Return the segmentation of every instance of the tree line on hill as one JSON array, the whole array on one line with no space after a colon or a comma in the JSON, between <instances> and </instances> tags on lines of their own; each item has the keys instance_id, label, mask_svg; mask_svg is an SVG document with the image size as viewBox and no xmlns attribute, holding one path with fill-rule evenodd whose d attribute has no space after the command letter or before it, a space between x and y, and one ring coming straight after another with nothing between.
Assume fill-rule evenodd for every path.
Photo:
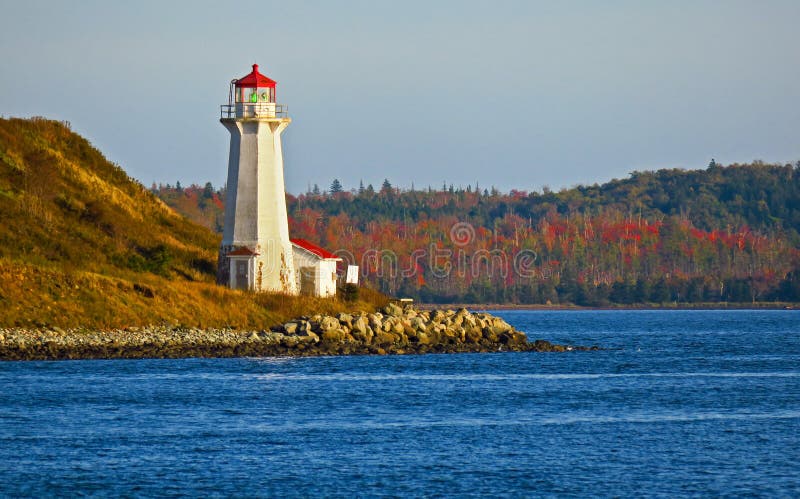
<instances>
[{"instance_id":1,"label":"tree line on hill","mask_svg":"<svg viewBox=\"0 0 800 499\"><path fill-rule=\"evenodd\" d=\"M557 191L528 192L516 190L506 193L477 186L397 189L386 179L378 189L362 184L348 192L337 178L324 193L317 186L298 196L287 195L291 233L337 252L346 262L360 266L363 280L386 293L413 297L426 302L441 302L606 305L610 304L787 301L800 301L800 165L756 163L722 166L712 161L704 171L675 169L631 173L629 178ZM154 192L170 205L196 221L220 232L225 191L206 186L153 186Z\"/></svg>"}]
</instances>

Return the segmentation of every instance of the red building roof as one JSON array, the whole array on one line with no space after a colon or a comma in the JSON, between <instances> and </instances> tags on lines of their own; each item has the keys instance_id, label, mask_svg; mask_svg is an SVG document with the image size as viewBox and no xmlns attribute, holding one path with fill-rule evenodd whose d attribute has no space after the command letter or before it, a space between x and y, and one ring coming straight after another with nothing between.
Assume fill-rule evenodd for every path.
<instances>
[{"instance_id":1,"label":"red building roof","mask_svg":"<svg viewBox=\"0 0 800 499\"><path fill-rule=\"evenodd\" d=\"M302 239L291 239L291 243L292 243L301 248L306 250L319 257L325 259L333 259L342 260L338 256L320 247L313 244L306 240Z\"/></svg>"},{"instance_id":2,"label":"red building roof","mask_svg":"<svg viewBox=\"0 0 800 499\"><path fill-rule=\"evenodd\" d=\"M252 72L245 76L235 81L235 87L240 88L276 88L276 82L258 72L258 64L252 64Z\"/></svg>"}]
</instances>

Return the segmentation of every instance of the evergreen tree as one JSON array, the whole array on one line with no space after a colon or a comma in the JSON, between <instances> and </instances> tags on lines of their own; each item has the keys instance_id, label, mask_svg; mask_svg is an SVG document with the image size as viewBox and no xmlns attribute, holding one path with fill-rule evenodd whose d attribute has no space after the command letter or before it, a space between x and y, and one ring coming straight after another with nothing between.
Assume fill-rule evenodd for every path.
<instances>
[{"instance_id":1,"label":"evergreen tree","mask_svg":"<svg viewBox=\"0 0 800 499\"><path fill-rule=\"evenodd\" d=\"M319 186L315 183L313 187L312 194L316 196L318 196L321 194Z\"/></svg>"},{"instance_id":2,"label":"evergreen tree","mask_svg":"<svg viewBox=\"0 0 800 499\"><path fill-rule=\"evenodd\" d=\"M334 179L331 185L330 189L330 193L332 194L336 194L340 193L344 190L343 189L342 185L338 179Z\"/></svg>"},{"instance_id":3,"label":"evergreen tree","mask_svg":"<svg viewBox=\"0 0 800 499\"><path fill-rule=\"evenodd\" d=\"M670 300L670 291L667 283L664 278L659 278L661 279L657 280L652 288L650 300L655 303L664 303Z\"/></svg>"},{"instance_id":4,"label":"evergreen tree","mask_svg":"<svg viewBox=\"0 0 800 499\"><path fill-rule=\"evenodd\" d=\"M383 182L381 189L381 193L384 194L388 194L392 192L392 185L387 178Z\"/></svg>"},{"instance_id":5,"label":"evergreen tree","mask_svg":"<svg viewBox=\"0 0 800 499\"><path fill-rule=\"evenodd\" d=\"M203 191L202 196L205 199L209 199L213 198L214 193L214 189L212 184L211 182L207 182L204 187Z\"/></svg>"}]
</instances>

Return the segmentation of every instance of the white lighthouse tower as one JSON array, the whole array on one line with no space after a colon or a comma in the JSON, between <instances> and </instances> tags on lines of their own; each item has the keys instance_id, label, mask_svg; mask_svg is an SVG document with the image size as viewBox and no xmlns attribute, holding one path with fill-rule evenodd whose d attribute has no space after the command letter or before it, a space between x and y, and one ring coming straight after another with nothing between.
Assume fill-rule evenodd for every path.
<instances>
[{"instance_id":1,"label":"white lighthouse tower","mask_svg":"<svg viewBox=\"0 0 800 499\"><path fill-rule=\"evenodd\" d=\"M228 104L221 106L221 122L231 134L223 235L218 264L218 283L237 289L281 292L294 294L298 292L293 261L293 251L289 236L285 192L281 134L291 121L282 105L276 104L276 82L258 72L258 64L253 64L251 72L242 78L233 80L230 87Z\"/></svg>"}]
</instances>

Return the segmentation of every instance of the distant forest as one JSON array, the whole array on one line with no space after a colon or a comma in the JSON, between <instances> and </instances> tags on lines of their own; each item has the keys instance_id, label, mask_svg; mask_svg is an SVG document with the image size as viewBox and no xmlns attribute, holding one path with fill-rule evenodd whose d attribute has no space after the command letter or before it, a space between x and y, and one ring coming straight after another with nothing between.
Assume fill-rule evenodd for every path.
<instances>
[{"instance_id":1,"label":"distant forest","mask_svg":"<svg viewBox=\"0 0 800 499\"><path fill-rule=\"evenodd\" d=\"M370 185L348 190L335 178L328 189L313 188L299 196L287 195L291 235L311 240L342 256L346 262L359 265L363 281L392 295L413 297L424 302L465 303L572 304L594 306L649 303L800 302L800 163L782 165L759 162L723 166L712 161L704 171L675 169L631 173L629 177L604 184L538 192L516 190L506 193L481 186L398 189L387 180L377 189ZM222 229L225 191L209 184L185 187L153 184L152 191L181 214L218 232Z\"/></svg>"}]
</instances>

